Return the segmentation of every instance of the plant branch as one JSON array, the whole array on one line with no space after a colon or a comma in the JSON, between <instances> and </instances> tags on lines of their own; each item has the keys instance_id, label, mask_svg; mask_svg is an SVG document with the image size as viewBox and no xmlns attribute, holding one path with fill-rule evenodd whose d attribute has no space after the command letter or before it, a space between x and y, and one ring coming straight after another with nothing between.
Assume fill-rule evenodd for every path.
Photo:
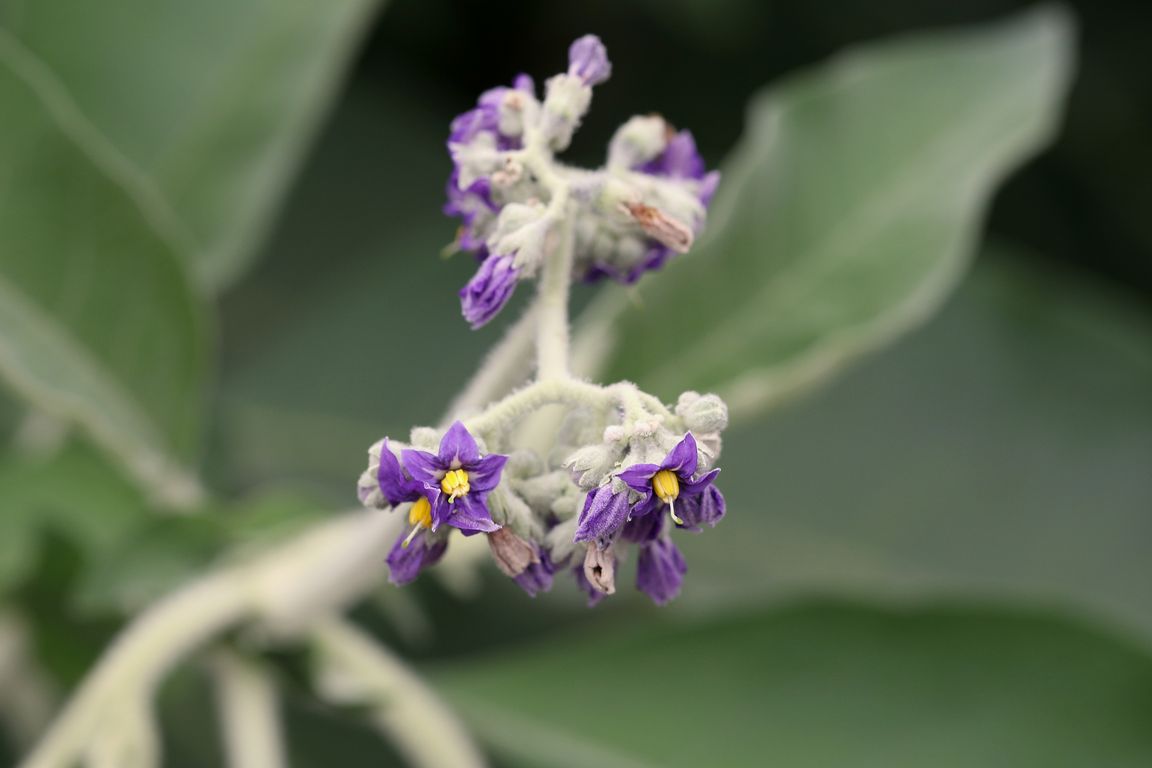
<instances>
[{"instance_id":1,"label":"plant branch","mask_svg":"<svg viewBox=\"0 0 1152 768\"><path fill-rule=\"evenodd\" d=\"M228 765L234 768L282 768L287 765L284 748L285 744L279 713L279 697L275 681L262 665L231 650L221 649L213 655L210 667L216 686L220 725L224 738Z\"/></svg>"},{"instance_id":2,"label":"plant branch","mask_svg":"<svg viewBox=\"0 0 1152 768\"><path fill-rule=\"evenodd\" d=\"M322 695L337 703L369 707L372 722L391 739L411 765L421 768L481 768L486 764L484 758L450 708L405 665L363 632L339 618L333 617L316 624L310 635L316 654L317 685Z\"/></svg>"}]
</instances>

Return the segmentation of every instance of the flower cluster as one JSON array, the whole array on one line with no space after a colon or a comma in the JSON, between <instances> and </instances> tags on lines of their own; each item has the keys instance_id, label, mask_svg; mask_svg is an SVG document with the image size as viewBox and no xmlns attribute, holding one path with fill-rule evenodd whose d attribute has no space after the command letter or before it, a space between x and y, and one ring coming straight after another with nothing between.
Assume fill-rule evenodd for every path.
<instances>
[{"instance_id":1,"label":"flower cluster","mask_svg":"<svg viewBox=\"0 0 1152 768\"><path fill-rule=\"evenodd\" d=\"M531 596L551 589L556 574L568 569L593 605L616 590L616 572L634 555L636 587L660 605L679 594L687 567L672 535L712 527L726 514L725 499L715 484L721 433L727 425L727 407L716 395L687 392L671 407L626 381L602 387L573 378L568 371L567 295L572 277L591 280L607 276L626 284L689 249L701 228L719 176L706 172L690 133L673 131L660 117L633 117L614 134L604 168L593 171L565 167L553 156L566 148L589 106L593 87L607 81L612 69L603 45L590 35L570 46L568 71L548 79L542 102L528 76L482 94L476 108L455 118L448 143L455 166L449 182L447 212L461 218L457 247L475 253L480 262L476 275L460 293L464 317L475 327L485 324L505 305L520 280L541 275L537 314L527 313L524 321L536 324L537 379L444 431L417 427L404 445L385 437L369 449L369 465L357 484L362 504L406 514L408 524L386 557L393 583L407 583L445 555L453 529L465 536L485 535L495 564ZM549 405L564 407L565 420L523 423L530 414ZM480 384L516 379L516 372L481 372ZM461 408L466 415L482 404L481 400ZM500 365L508 356L498 354L489 364Z\"/></svg>"},{"instance_id":2,"label":"flower cluster","mask_svg":"<svg viewBox=\"0 0 1152 768\"><path fill-rule=\"evenodd\" d=\"M636 586L660 605L677 596L687 567L671 536L674 531L695 532L715 525L725 514L725 499L713 482L720 470L711 467L719 453L720 433L728 423L726 409L718 397L688 392L672 410L651 402L623 420L617 407L596 415L583 408L575 409L557 443L566 458L552 465L531 451L519 450L510 455L486 453L466 426L457 420L443 435L435 451L403 446L385 438L370 448L370 464L359 480L359 498L367 507L394 508L407 516L409 528L398 538L387 559L393 583L407 583L444 555L452 528L467 536L486 533L495 563L531 595L550 590L555 573L569 567L592 605L615 590L616 567L632 548L637 551ZM412 434L412 444L432 447L436 432L420 427ZM568 440L594 440L573 449Z\"/></svg>"},{"instance_id":3,"label":"flower cluster","mask_svg":"<svg viewBox=\"0 0 1152 768\"><path fill-rule=\"evenodd\" d=\"M589 281L608 277L624 283L634 283L644 272L661 267L673 254L686 252L705 223L706 210L720 178L716 172L707 173L690 132L675 130L660 116L637 116L625 123L612 138L605 167L595 170L571 168L555 161L555 153L566 149L591 103L592 88L609 80L611 66L602 42L589 34L571 45L568 71L548 79L541 102L531 77L520 74L511 87L497 87L482 94L476 107L453 120L448 143L454 166L448 184L445 212L460 219L456 247L474 253L480 264L477 273L460 292L463 316L474 327L481 327L497 314L511 296L519 280L534 277L563 225L574 228L572 263L573 277Z\"/></svg>"}]
</instances>

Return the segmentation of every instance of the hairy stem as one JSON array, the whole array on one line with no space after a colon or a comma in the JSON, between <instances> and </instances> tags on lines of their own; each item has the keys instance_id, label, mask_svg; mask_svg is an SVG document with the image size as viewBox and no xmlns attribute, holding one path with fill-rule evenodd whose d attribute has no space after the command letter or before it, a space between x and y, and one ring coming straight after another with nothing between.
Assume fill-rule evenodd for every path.
<instances>
[{"instance_id":1,"label":"hairy stem","mask_svg":"<svg viewBox=\"0 0 1152 768\"><path fill-rule=\"evenodd\" d=\"M538 380L569 379L569 328L568 307L575 240L575 232L569 218L563 217L558 226L559 235L556 248L545 260L542 268L539 285L537 339ZM557 207L564 209L562 201Z\"/></svg>"},{"instance_id":2,"label":"hairy stem","mask_svg":"<svg viewBox=\"0 0 1152 768\"><path fill-rule=\"evenodd\" d=\"M367 707L374 724L387 734L410 764L419 768L482 768L485 764L483 757L453 713L425 684L400 661L363 632L345 621L333 617L316 624L310 637L317 653L316 672L321 693L336 702Z\"/></svg>"},{"instance_id":3,"label":"hairy stem","mask_svg":"<svg viewBox=\"0 0 1152 768\"><path fill-rule=\"evenodd\" d=\"M274 680L260 664L233 651L223 649L215 653L211 661L211 670L215 681L221 730L223 734L228 764L232 768L282 768L288 764L285 758L284 740L278 708L278 691Z\"/></svg>"}]
</instances>

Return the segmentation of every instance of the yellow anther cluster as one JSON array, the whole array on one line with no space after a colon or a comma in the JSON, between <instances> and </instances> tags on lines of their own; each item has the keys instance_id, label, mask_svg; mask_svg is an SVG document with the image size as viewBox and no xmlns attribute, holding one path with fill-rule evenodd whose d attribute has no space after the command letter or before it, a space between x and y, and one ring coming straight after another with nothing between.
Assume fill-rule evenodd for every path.
<instances>
[{"instance_id":1,"label":"yellow anther cluster","mask_svg":"<svg viewBox=\"0 0 1152 768\"><path fill-rule=\"evenodd\" d=\"M408 519L410 525L427 528L431 528L432 524L431 506L428 500L423 497L419 497L413 504L409 512Z\"/></svg>"},{"instance_id":2,"label":"yellow anther cluster","mask_svg":"<svg viewBox=\"0 0 1152 768\"><path fill-rule=\"evenodd\" d=\"M468 473L462 469L455 469L446 472L440 483L442 491L449 496L449 500L452 501L459 497L467 494L470 490Z\"/></svg>"},{"instance_id":3,"label":"yellow anther cluster","mask_svg":"<svg viewBox=\"0 0 1152 768\"><path fill-rule=\"evenodd\" d=\"M669 470L660 470L652 477L652 487L657 497L664 503L671 503L678 497L680 488L678 475Z\"/></svg>"}]
</instances>

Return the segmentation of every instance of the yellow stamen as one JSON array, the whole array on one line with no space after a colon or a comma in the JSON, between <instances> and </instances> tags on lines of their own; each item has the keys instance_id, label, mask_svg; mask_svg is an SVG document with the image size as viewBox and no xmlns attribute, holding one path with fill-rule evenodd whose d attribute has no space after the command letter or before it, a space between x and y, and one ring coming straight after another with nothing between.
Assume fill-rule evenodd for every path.
<instances>
[{"instance_id":1,"label":"yellow stamen","mask_svg":"<svg viewBox=\"0 0 1152 768\"><path fill-rule=\"evenodd\" d=\"M430 529L432 525L431 506L428 500L423 497L419 497L410 509L408 517L409 523L413 528L402 543L402 547L407 548L411 542L420 531L422 529Z\"/></svg>"},{"instance_id":2,"label":"yellow stamen","mask_svg":"<svg viewBox=\"0 0 1152 768\"><path fill-rule=\"evenodd\" d=\"M410 509L408 516L409 524L420 527L431 528L432 524L431 507L430 502L425 498L421 496L415 502Z\"/></svg>"},{"instance_id":3,"label":"yellow stamen","mask_svg":"<svg viewBox=\"0 0 1152 768\"><path fill-rule=\"evenodd\" d=\"M458 497L466 495L470 490L468 473L462 469L447 470L441 481L441 488L443 492L449 496L449 502L454 502Z\"/></svg>"},{"instance_id":4,"label":"yellow stamen","mask_svg":"<svg viewBox=\"0 0 1152 768\"><path fill-rule=\"evenodd\" d=\"M652 486L656 496L663 502L668 504L672 520L678 525L684 525L683 520L676 515L674 508L674 501L678 498L680 489L678 476L670 470L660 470L652 477Z\"/></svg>"}]
</instances>

